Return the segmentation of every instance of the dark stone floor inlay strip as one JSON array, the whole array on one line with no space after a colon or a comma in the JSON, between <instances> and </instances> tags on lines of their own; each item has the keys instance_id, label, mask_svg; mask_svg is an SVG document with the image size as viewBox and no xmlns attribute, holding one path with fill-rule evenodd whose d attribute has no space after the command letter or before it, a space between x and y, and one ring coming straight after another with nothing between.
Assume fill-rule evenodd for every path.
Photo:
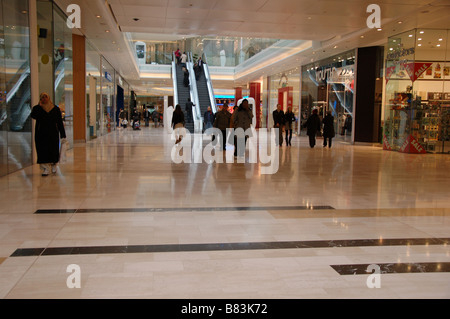
<instances>
[{"instance_id":1,"label":"dark stone floor inlay strip","mask_svg":"<svg viewBox=\"0 0 450 319\"><path fill-rule=\"evenodd\" d=\"M136 213L169 212L185 211L190 212L213 211L251 211L274 210L334 210L334 208L330 206L270 206L266 207L186 207L164 208L105 208L83 209L45 209L37 210L34 214L62 214L85 213Z\"/></svg>"},{"instance_id":2,"label":"dark stone floor inlay strip","mask_svg":"<svg viewBox=\"0 0 450 319\"><path fill-rule=\"evenodd\" d=\"M303 241L271 242L253 242L231 243L182 244L154 245L111 246L62 247L34 248L17 249L10 257L29 256L44 256L90 254L115 254L138 253L177 252L212 251L254 250L277 249L327 248L336 247L386 246L423 245L445 245L450 243L450 238L412 238L408 239L365 239L343 240Z\"/></svg>"},{"instance_id":3,"label":"dark stone floor inlay strip","mask_svg":"<svg viewBox=\"0 0 450 319\"><path fill-rule=\"evenodd\" d=\"M379 267L379 274L407 273L427 273L446 272L450 272L450 262L430 262L422 263L418 262L416 263L394 263L372 264L363 264L341 265L331 265L332 268L341 275L369 275L373 273L374 270L368 271L368 267L374 265Z\"/></svg>"}]
</instances>

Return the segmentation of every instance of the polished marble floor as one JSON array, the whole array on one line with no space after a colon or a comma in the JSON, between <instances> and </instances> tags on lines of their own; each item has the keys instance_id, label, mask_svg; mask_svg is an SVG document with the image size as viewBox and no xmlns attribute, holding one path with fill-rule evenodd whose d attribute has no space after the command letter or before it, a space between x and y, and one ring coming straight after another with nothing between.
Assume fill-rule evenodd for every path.
<instances>
[{"instance_id":1,"label":"polished marble floor","mask_svg":"<svg viewBox=\"0 0 450 319\"><path fill-rule=\"evenodd\" d=\"M345 139L336 141L331 149L322 148L320 139L315 149L310 149L306 136L294 137L292 146L279 148L279 168L275 174L261 174L263 164L246 159L244 163L233 162L217 163L204 160L178 164L173 161L174 142L164 128L144 128L140 131L120 130L86 144L75 145L54 176L42 177L37 164L0 178L0 298L58 298L241 299L295 299L450 298L450 157L446 155L413 155L384 151L377 145L351 145ZM201 150L211 141L200 141ZM185 139L183 151L189 150Z\"/></svg>"}]
</instances>

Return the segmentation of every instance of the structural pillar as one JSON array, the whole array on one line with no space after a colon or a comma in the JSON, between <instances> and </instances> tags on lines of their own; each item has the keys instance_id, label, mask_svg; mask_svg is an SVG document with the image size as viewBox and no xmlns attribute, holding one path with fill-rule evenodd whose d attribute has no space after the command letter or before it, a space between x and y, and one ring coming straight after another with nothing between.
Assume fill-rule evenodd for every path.
<instances>
[{"instance_id":1,"label":"structural pillar","mask_svg":"<svg viewBox=\"0 0 450 319\"><path fill-rule=\"evenodd\" d=\"M256 129L259 129L261 126L261 83L257 82L253 82L251 83L250 84L250 92L249 96L254 99L256 104L255 106L256 110L255 115L256 113Z\"/></svg>"},{"instance_id":2,"label":"structural pillar","mask_svg":"<svg viewBox=\"0 0 450 319\"><path fill-rule=\"evenodd\" d=\"M236 106L238 102L241 98L242 100L243 95L243 91L241 87L237 87L236 89L235 87L235 104Z\"/></svg>"},{"instance_id":3,"label":"structural pillar","mask_svg":"<svg viewBox=\"0 0 450 319\"><path fill-rule=\"evenodd\" d=\"M84 36L74 34L72 35L73 55L73 138L74 142L86 142L86 65L86 45Z\"/></svg>"}]
</instances>

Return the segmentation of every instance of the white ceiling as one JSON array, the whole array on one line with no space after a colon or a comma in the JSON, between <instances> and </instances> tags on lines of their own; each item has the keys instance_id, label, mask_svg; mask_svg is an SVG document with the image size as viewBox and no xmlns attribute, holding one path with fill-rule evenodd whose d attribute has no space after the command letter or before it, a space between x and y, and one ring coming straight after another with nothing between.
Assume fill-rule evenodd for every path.
<instances>
[{"instance_id":1,"label":"white ceiling","mask_svg":"<svg viewBox=\"0 0 450 319\"><path fill-rule=\"evenodd\" d=\"M294 68L300 65L358 47L385 44L388 37L414 28L431 28L450 29L450 0L339 0L201 0L57 0L56 2L63 10L70 4L79 4L82 11L82 26L80 30L121 74L126 79L134 85L140 85L139 72L125 38L125 32L139 33L148 40L175 39L185 36L222 36L268 38L316 41L316 47L284 61L268 70L261 70L238 80L234 85L238 85L261 78L262 74L273 73ZM370 3L377 3L381 9L382 32L368 28L366 21L370 13L365 12ZM147 79L145 85L159 85L157 79L153 82Z\"/></svg>"}]
</instances>

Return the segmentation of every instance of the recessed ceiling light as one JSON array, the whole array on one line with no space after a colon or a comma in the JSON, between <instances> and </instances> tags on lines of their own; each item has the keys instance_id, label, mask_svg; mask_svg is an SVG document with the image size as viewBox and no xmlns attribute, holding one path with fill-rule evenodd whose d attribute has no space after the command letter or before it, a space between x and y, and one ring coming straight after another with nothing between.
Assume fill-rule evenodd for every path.
<instances>
[{"instance_id":1,"label":"recessed ceiling light","mask_svg":"<svg viewBox=\"0 0 450 319\"><path fill-rule=\"evenodd\" d=\"M423 46L421 45L423 44L418 44L419 47Z\"/></svg>"},{"instance_id":2,"label":"recessed ceiling light","mask_svg":"<svg viewBox=\"0 0 450 319\"><path fill-rule=\"evenodd\" d=\"M104 32L108 33L111 31L107 30Z\"/></svg>"},{"instance_id":3,"label":"recessed ceiling light","mask_svg":"<svg viewBox=\"0 0 450 319\"><path fill-rule=\"evenodd\" d=\"M402 21L398 21L398 24L402 24Z\"/></svg>"},{"instance_id":4,"label":"recessed ceiling light","mask_svg":"<svg viewBox=\"0 0 450 319\"><path fill-rule=\"evenodd\" d=\"M418 38L418 41L421 41L422 39L423 38Z\"/></svg>"},{"instance_id":5,"label":"recessed ceiling light","mask_svg":"<svg viewBox=\"0 0 450 319\"><path fill-rule=\"evenodd\" d=\"M378 28L377 31L382 31L382 28Z\"/></svg>"},{"instance_id":6,"label":"recessed ceiling light","mask_svg":"<svg viewBox=\"0 0 450 319\"><path fill-rule=\"evenodd\" d=\"M440 47L442 45L438 44L437 43L437 47Z\"/></svg>"},{"instance_id":7,"label":"recessed ceiling light","mask_svg":"<svg viewBox=\"0 0 450 319\"><path fill-rule=\"evenodd\" d=\"M441 38L437 39L440 41L443 41L443 39Z\"/></svg>"},{"instance_id":8,"label":"recessed ceiling light","mask_svg":"<svg viewBox=\"0 0 450 319\"><path fill-rule=\"evenodd\" d=\"M97 18L101 18L101 16L100 15L96 15Z\"/></svg>"},{"instance_id":9,"label":"recessed ceiling light","mask_svg":"<svg viewBox=\"0 0 450 319\"><path fill-rule=\"evenodd\" d=\"M412 34L408 36L410 37L410 38L414 36Z\"/></svg>"},{"instance_id":10,"label":"recessed ceiling light","mask_svg":"<svg viewBox=\"0 0 450 319\"><path fill-rule=\"evenodd\" d=\"M424 34L424 31L420 31L420 34Z\"/></svg>"},{"instance_id":11,"label":"recessed ceiling light","mask_svg":"<svg viewBox=\"0 0 450 319\"><path fill-rule=\"evenodd\" d=\"M361 35L360 38L364 38L364 35Z\"/></svg>"}]
</instances>

